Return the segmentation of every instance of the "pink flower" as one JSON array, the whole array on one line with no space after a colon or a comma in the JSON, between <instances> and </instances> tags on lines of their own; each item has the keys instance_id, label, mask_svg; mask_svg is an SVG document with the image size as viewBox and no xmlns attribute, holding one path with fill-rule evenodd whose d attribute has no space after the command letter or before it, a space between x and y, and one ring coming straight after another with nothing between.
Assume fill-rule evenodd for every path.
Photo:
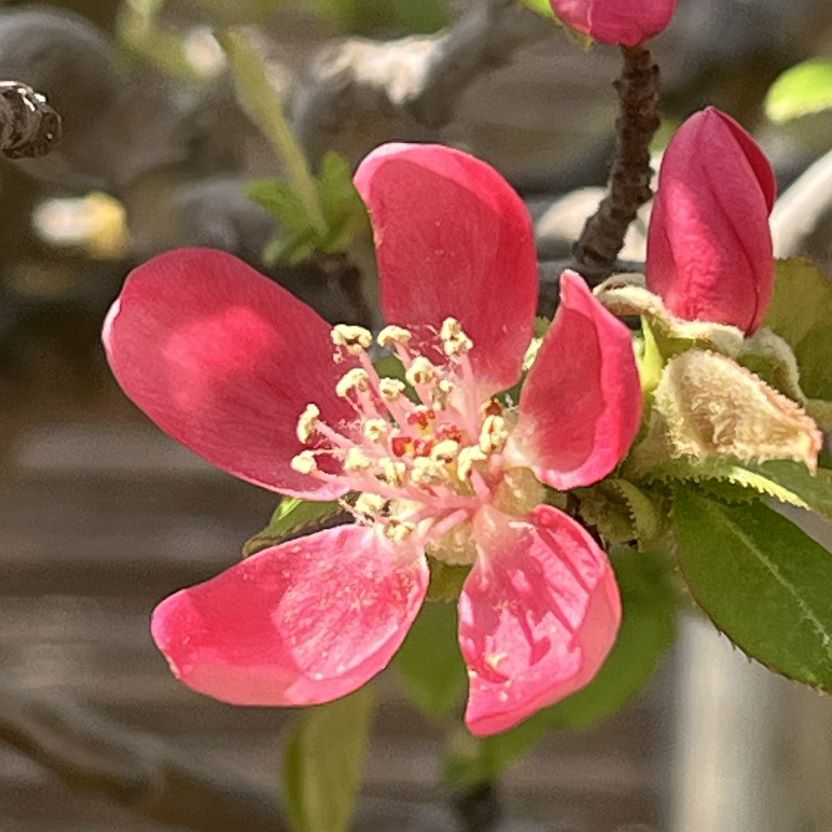
<instances>
[{"instance_id":1,"label":"pink flower","mask_svg":"<svg viewBox=\"0 0 832 832\"><path fill-rule=\"evenodd\" d=\"M670 311L687 320L704 320L736 326L750 334L760 326L770 303L774 277L773 248L768 218L776 197L776 184L771 166L760 148L736 121L713 107L689 117L672 139L664 156L648 235L647 286L662 296Z\"/></svg>"},{"instance_id":2,"label":"pink flower","mask_svg":"<svg viewBox=\"0 0 832 832\"><path fill-rule=\"evenodd\" d=\"M601 665L616 637L621 605L607 557L580 524L544 502L542 482L561 490L593 483L613 470L633 441L641 416L640 388L628 330L599 304L576 273L563 274L560 307L515 407L493 397L518 381L533 329L537 291L537 270L531 223L524 205L504 180L484 162L438 145L386 145L366 158L355 181L373 217L384 311L390 323L377 339L401 358L419 402L409 400L400 381L378 377L366 351L372 335L361 327L330 326L309 308L241 262L219 251L181 250L160 256L132 272L106 321L104 339L110 364L123 389L161 428L211 462L238 477L284 494L324 500L359 492L350 509L357 521L264 550L206 582L174 594L154 611L152 634L178 677L191 688L228 702L249 705L310 705L346 695L383 669L400 646L424 599L429 577L426 553L444 562L473 565L459 601L459 640L471 681L466 721L476 735L501 731L588 683Z\"/></svg>"},{"instance_id":3,"label":"pink flower","mask_svg":"<svg viewBox=\"0 0 832 832\"><path fill-rule=\"evenodd\" d=\"M599 42L614 45L635 46L664 30L675 12L676 0L550 0L554 12L559 19L572 28L587 35Z\"/></svg>"}]
</instances>

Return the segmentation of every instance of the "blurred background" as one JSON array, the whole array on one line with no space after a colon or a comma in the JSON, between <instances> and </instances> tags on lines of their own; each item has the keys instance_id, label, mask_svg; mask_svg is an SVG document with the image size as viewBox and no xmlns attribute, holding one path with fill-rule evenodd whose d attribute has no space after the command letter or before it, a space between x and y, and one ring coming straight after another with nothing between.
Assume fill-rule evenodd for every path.
<instances>
[{"instance_id":1,"label":"blurred background","mask_svg":"<svg viewBox=\"0 0 832 832\"><path fill-rule=\"evenodd\" d=\"M266 271L333 321L371 321L366 248L343 232L349 211L333 220L333 235L319 246L297 240L268 187L257 203L246 195L247 182L283 175L270 142L244 115L215 33L234 25L265 63L269 86L282 100L303 149L317 170L329 149L353 164L378 143L391 139L442 140L492 161L522 193L536 219L545 308L553 275L600 199L613 144L619 55L613 48L580 49L550 21L506 0L70 0L51 4L0 2L0 80L24 82L45 95L63 120L63 139L44 157L0 163L0 832L172 832L177 829L261 831L271 827L263 795L277 790L280 748L289 716L281 711L227 708L175 684L148 634L149 610L174 589L207 578L235 560L244 541L266 524L275 496L218 474L156 431L122 396L106 370L99 342L100 323L130 268L157 252L181 245L211 245L233 252ZM457 829L465 816L470 830L590 832L823 832L832 828L832 713L827 702L754 668L703 625L683 621L678 642L647 691L617 716L589 732L551 734L495 786L467 796L478 808L454 813L441 780L442 735L406 704L393 681L384 678L356 829L373 832ZM728 111L754 133L774 163L784 196L773 218L777 252L832 263L832 7L827 0L682 0L676 19L654 45L664 80L662 142L686 115L709 103ZM648 206L628 237L624 260L642 262ZM252 812L236 824L228 819L241 799Z\"/></svg>"}]
</instances>

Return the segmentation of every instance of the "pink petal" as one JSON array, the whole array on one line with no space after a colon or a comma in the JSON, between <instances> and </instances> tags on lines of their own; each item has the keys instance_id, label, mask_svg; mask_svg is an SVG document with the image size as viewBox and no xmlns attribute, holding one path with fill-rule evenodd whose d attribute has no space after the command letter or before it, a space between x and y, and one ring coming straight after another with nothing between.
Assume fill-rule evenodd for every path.
<instances>
[{"instance_id":1,"label":"pink petal","mask_svg":"<svg viewBox=\"0 0 832 832\"><path fill-rule=\"evenodd\" d=\"M512 385L519 377L523 356L532 336L538 291L538 273L531 220L526 207L508 183L489 165L464 153L438 145L387 144L371 153L361 164L354 179L373 219L379 269L382 283L381 302L389 322L409 327L427 324L437 328L447 316L456 317L475 344L470 356L479 385L486 396Z\"/></svg>"},{"instance_id":2,"label":"pink petal","mask_svg":"<svg viewBox=\"0 0 832 832\"><path fill-rule=\"evenodd\" d=\"M675 11L676 0L550 0L554 12L561 21L600 42L615 45L634 46L663 31L667 26Z\"/></svg>"},{"instance_id":3,"label":"pink petal","mask_svg":"<svg viewBox=\"0 0 832 832\"><path fill-rule=\"evenodd\" d=\"M108 315L103 338L110 366L123 390L159 427L208 461L238 477L273 490L320 499L344 494L346 487L325 485L291 470L288 463L302 448L294 432L300 414L308 402L315 402L331 425L351 416L348 406L334 395L334 384L347 367L333 364L329 325L306 305L238 259L220 251L188 249L163 254L134 270Z\"/></svg>"},{"instance_id":4,"label":"pink petal","mask_svg":"<svg viewBox=\"0 0 832 832\"><path fill-rule=\"evenodd\" d=\"M565 271L560 280L560 306L521 392L518 423L510 438L506 453L510 463L530 467L541 481L562 490L593 484L610 473L625 456L638 431L642 410L642 393L629 330L594 298L582 278L573 272Z\"/></svg>"},{"instance_id":5,"label":"pink petal","mask_svg":"<svg viewBox=\"0 0 832 832\"><path fill-rule=\"evenodd\" d=\"M649 288L661 295L671 312L687 320L706 320L733 325L751 333L761 324L770 302L774 277L773 251L768 216L777 192L772 168L755 142L733 119L710 107L687 120L673 138L664 156L648 235L647 278Z\"/></svg>"},{"instance_id":6,"label":"pink petal","mask_svg":"<svg viewBox=\"0 0 832 832\"><path fill-rule=\"evenodd\" d=\"M622 612L615 578L605 554L582 527L564 513L543 504L523 522L489 509L476 530L482 553L465 583L459 603L459 633L461 650L469 670L470 688L465 720L473 734L483 736L507 730L528 717L585 686L597 673L615 641Z\"/></svg>"},{"instance_id":7,"label":"pink petal","mask_svg":"<svg viewBox=\"0 0 832 832\"><path fill-rule=\"evenodd\" d=\"M362 526L342 526L267 549L232 567L211 580L179 592L163 601L155 610L152 623L153 638L170 663L173 674L191 689L233 704L283 706L316 704L338 698L360 687L387 665L405 637L422 603L428 583L427 563L419 550L395 550L385 538Z\"/></svg>"}]
</instances>

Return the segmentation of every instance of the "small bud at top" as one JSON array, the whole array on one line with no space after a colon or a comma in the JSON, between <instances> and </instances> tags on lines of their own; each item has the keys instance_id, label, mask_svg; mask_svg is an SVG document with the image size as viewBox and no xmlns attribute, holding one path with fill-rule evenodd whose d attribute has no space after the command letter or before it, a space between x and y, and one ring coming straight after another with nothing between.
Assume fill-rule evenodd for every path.
<instances>
[{"instance_id":1,"label":"small bud at top","mask_svg":"<svg viewBox=\"0 0 832 832\"><path fill-rule=\"evenodd\" d=\"M297 425L296 432L299 441L303 443L308 443L315 432L318 425L320 414L319 408L315 405L310 403L306 407L299 418Z\"/></svg>"},{"instance_id":2,"label":"small bud at top","mask_svg":"<svg viewBox=\"0 0 832 832\"><path fill-rule=\"evenodd\" d=\"M412 338L412 333L408 330L402 327L394 325L390 325L383 328L379 333L376 340L381 347L387 349L392 349L394 346L407 344Z\"/></svg>"},{"instance_id":3,"label":"small bud at top","mask_svg":"<svg viewBox=\"0 0 832 832\"><path fill-rule=\"evenodd\" d=\"M372 335L369 330L359 326L348 325L344 324L338 324L332 329L331 334L332 342L338 347L343 347L350 355L359 355L363 351L369 349L372 343Z\"/></svg>"}]
</instances>

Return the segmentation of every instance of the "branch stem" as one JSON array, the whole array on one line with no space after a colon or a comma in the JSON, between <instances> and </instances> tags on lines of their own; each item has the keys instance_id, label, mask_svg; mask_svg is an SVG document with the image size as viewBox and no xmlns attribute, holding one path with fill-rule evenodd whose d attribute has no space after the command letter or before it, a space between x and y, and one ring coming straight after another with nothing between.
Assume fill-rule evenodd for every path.
<instances>
[{"instance_id":1,"label":"branch stem","mask_svg":"<svg viewBox=\"0 0 832 832\"><path fill-rule=\"evenodd\" d=\"M645 43L634 47L622 47L623 65L621 76L614 84L620 100L619 116L616 122L617 137L616 148L608 182L608 193L595 214L588 220L576 245L574 252L578 270L590 281L599 281L614 271L617 257L622 248L627 230L637 215L638 209L652 197L651 183L650 144L660 124L658 112L659 69Z\"/></svg>"}]
</instances>

